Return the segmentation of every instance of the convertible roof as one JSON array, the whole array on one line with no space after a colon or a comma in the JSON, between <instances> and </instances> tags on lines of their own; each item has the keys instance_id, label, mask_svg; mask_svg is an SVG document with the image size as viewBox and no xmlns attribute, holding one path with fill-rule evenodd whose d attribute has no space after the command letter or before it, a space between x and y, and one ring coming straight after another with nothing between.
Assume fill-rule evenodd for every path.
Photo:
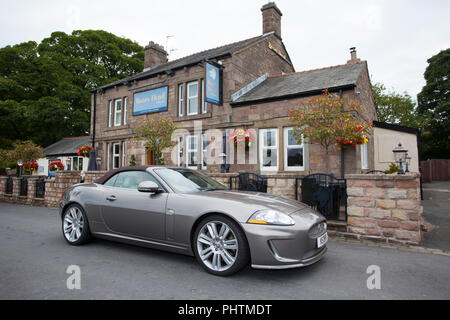
<instances>
[{"instance_id":1,"label":"convertible roof","mask_svg":"<svg viewBox=\"0 0 450 320\"><path fill-rule=\"evenodd\" d=\"M147 165L145 166L131 166L123 167L109 171L103 176L100 178L94 181L95 183L99 184L103 184L110 178L117 173L127 171L146 171L147 168L152 167Z\"/></svg>"}]
</instances>

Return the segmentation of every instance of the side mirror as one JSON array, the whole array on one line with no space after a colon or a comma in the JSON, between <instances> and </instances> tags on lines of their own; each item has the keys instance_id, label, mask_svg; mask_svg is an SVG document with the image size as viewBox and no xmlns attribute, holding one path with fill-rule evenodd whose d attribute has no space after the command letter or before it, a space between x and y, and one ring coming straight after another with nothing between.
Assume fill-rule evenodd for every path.
<instances>
[{"instance_id":1,"label":"side mirror","mask_svg":"<svg viewBox=\"0 0 450 320\"><path fill-rule=\"evenodd\" d=\"M139 192L152 193L158 193L160 190L159 186L154 182L152 181L144 181L138 184L138 190Z\"/></svg>"}]
</instances>

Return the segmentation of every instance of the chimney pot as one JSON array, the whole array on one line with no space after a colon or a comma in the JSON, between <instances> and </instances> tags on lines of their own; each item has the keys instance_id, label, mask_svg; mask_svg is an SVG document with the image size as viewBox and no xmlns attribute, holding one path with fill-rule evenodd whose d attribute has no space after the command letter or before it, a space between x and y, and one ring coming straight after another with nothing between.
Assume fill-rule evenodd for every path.
<instances>
[{"instance_id":1,"label":"chimney pot","mask_svg":"<svg viewBox=\"0 0 450 320\"><path fill-rule=\"evenodd\" d=\"M350 49L351 59L347 61L347 63L356 62L356 61L360 61L360 59L358 59L357 54L356 47L351 47Z\"/></svg>"},{"instance_id":2,"label":"chimney pot","mask_svg":"<svg viewBox=\"0 0 450 320\"><path fill-rule=\"evenodd\" d=\"M265 34L271 32L275 32L275 36L276 34L281 40L281 20L282 14L280 10L276 5L274 2L270 2L266 4L261 8L263 19L263 34Z\"/></svg>"}]
</instances>

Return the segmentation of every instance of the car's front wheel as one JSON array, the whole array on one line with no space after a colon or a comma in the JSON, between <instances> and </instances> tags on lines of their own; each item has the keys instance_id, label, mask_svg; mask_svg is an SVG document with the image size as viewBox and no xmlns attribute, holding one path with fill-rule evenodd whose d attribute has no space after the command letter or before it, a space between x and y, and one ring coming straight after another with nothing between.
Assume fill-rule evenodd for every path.
<instances>
[{"instance_id":1,"label":"car's front wheel","mask_svg":"<svg viewBox=\"0 0 450 320\"><path fill-rule=\"evenodd\" d=\"M206 218L197 226L194 238L194 251L197 259L204 269L210 273L217 275L224 276L230 275L237 272L247 265L249 261L250 255L247 241L244 233L234 221L228 218L218 215L214 215Z\"/></svg>"},{"instance_id":2,"label":"car's front wheel","mask_svg":"<svg viewBox=\"0 0 450 320\"><path fill-rule=\"evenodd\" d=\"M62 227L63 235L65 239L69 244L74 245L80 245L85 243L90 240L90 233L88 221L86 215L84 211L80 206L76 204L72 204L64 211L62 219Z\"/></svg>"}]
</instances>

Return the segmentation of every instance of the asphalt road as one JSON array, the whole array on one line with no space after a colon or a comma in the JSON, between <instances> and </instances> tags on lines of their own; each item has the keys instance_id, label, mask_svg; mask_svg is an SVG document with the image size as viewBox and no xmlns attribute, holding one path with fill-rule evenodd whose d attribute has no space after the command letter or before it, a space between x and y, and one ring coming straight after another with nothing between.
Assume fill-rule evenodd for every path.
<instances>
[{"instance_id":1,"label":"asphalt road","mask_svg":"<svg viewBox=\"0 0 450 320\"><path fill-rule=\"evenodd\" d=\"M205 273L192 257L99 240L85 246L75 247L66 244L62 237L59 218L55 209L24 206L0 203L0 299L320 299L450 299L450 256L414 252L331 241L325 258L313 266L294 270L266 271L247 269L233 277L223 278ZM81 290L69 290L65 284L69 276L66 272L68 265L79 265L81 272ZM366 283L369 276L366 272L368 265L379 265L381 272L381 289L368 290Z\"/></svg>"}]
</instances>

